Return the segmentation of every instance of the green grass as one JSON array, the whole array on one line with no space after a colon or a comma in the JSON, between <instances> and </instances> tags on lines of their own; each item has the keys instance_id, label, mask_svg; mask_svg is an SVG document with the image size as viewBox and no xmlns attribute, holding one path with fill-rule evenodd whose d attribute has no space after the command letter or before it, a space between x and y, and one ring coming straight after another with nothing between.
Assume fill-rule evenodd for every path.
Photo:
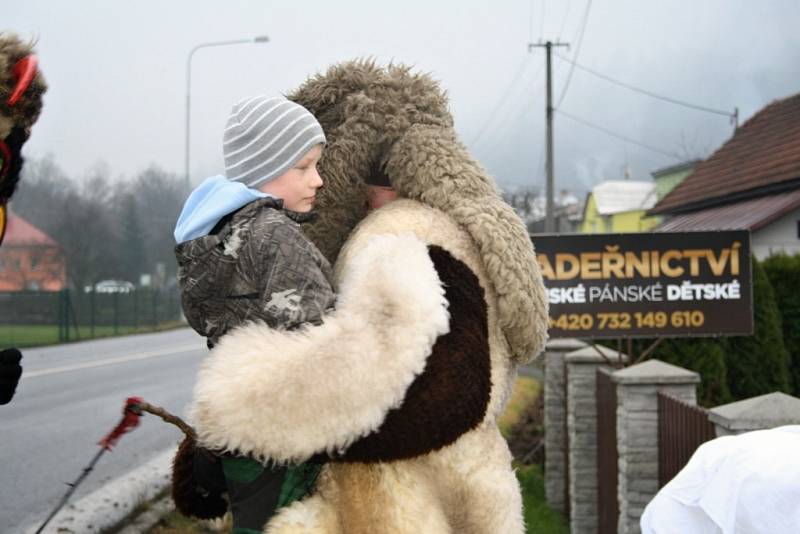
<instances>
[{"instance_id":1,"label":"green grass","mask_svg":"<svg viewBox=\"0 0 800 534\"><path fill-rule=\"evenodd\" d=\"M58 326L52 325L0 325L0 347L7 347L12 346L20 348L47 345L60 343ZM150 326L133 327L129 326L118 326L116 333L113 326L95 326L93 337L89 326L81 326L77 334L74 327L70 327L69 340L74 341L113 336L167 330L184 324L176 321L159 325L155 330Z\"/></svg>"},{"instance_id":2,"label":"green grass","mask_svg":"<svg viewBox=\"0 0 800 534\"><path fill-rule=\"evenodd\" d=\"M527 377L518 377L513 387L512 394L505 411L498 421L498 425L503 436L508 438L510 430L518 420L524 408L534 401L539 394L541 387L541 383L533 378Z\"/></svg>"},{"instance_id":3,"label":"green grass","mask_svg":"<svg viewBox=\"0 0 800 534\"><path fill-rule=\"evenodd\" d=\"M532 534L569 534L569 528L565 519L558 513L549 508L546 502L545 496L544 479L541 466L535 465L519 465L516 472L522 491L526 532Z\"/></svg>"},{"instance_id":4,"label":"green grass","mask_svg":"<svg viewBox=\"0 0 800 534\"><path fill-rule=\"evenodd\" d=\"M226 533L231 531L229 515L226 515L225 519L213 521L204 521L187 518L175 511L173 511L164 516L155 526L148 530L146 534L201 534Z\"/></svg>"}]
</instances>

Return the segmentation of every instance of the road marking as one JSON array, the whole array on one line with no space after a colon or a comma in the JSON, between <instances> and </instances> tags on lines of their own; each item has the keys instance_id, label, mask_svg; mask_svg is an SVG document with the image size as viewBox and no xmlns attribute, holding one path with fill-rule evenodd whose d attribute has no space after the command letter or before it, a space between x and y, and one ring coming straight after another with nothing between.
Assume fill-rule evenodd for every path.
<instances>
[{"instance_id":1,"label":"road marking","mask_svg":"<svg viewBox=\"0 0 800 534\"><path fill-rule=\"evenodd\" d=\"M96 361L86 362L69 365L36 371L27 372L23 372L22 379L32 378L77 370L99 367L121 363L177 354L196 351L205 350L204 346L192 344L153 351L123 356Z\"/></svg>"}]
</instances>

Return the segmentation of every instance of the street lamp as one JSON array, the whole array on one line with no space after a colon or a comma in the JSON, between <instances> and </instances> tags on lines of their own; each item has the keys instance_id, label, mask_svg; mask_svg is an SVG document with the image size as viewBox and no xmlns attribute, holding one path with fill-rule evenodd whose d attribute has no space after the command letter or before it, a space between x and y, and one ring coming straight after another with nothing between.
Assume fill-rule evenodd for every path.
<instances>
[{"instance_id":1,"label":"street lamp","mask_svg":"<svg viewBox=\"0 0 800 534\"><path fill-rule=\"evenodd\" d=\"M195 46L190 52L187 59L186 114L185 139L185 178L187 190L190 188L189 165L190 151L190 101L191 79L191 63L195 52L202 48L230 45L249 43L266 43L270 41L267 35L262 35L251 39L243 39L202 43Z\"/></svg>"}]
</instances>

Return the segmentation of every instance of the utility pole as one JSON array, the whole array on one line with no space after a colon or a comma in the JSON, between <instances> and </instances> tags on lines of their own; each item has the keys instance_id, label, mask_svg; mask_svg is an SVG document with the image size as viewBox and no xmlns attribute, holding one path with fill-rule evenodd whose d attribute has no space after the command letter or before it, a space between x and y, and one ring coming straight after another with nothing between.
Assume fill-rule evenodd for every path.
<instances>
[{"instance_id":1,"label":"utility pole","mask_svg":"<svg viewBox=\"0 0 800 534\"><path fill-rule=\"evenodd\" d=\"M546 105L546 171L547 175L546 188L546 207L545 232L552 233L556 231L555 227L554 210L554 169L553 146L553 113L554 109L552 103L552 83L551 56L553 47L568 47L569 45L565 43L547 41L544 43L529 43L528 48L529 52L534 48L546 48Z\"/></svg>"}]
</instances>

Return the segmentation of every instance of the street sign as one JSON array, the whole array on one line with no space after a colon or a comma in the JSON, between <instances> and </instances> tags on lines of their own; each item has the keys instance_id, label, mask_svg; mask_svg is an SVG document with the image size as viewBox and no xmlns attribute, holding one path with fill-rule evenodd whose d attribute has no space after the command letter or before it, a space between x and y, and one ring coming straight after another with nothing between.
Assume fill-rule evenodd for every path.
<instances>
[{"instance_id":1,"label":"street sign","mask_svg":"<svg viewBox=\"0 0 800 534\"><path fill-rule=\"evenodd\" d=\"M537 235L532 236L550 304L550 337L602 338L749 335L753 333L752 288L750 256L750 236L748 231L716 231L712 232L603 234Z\"/></svg>"}]
</instances>

